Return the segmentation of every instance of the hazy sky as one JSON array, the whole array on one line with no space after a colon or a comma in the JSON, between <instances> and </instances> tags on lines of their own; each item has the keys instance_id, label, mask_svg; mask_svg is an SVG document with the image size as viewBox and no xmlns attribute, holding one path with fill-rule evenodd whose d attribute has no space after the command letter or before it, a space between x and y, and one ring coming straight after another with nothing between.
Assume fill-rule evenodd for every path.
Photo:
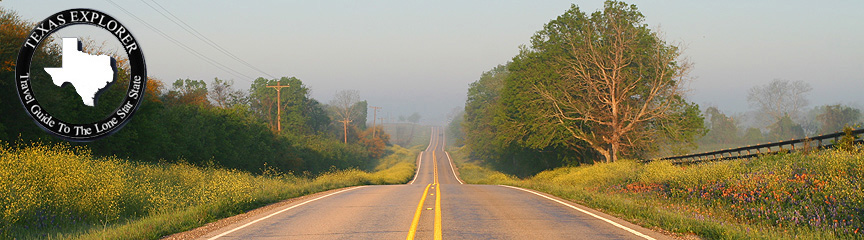
<instances>
[{"instance_id":1,"label":"hazy sky","mask_svg":"<svg viewBox=\"0 0 864 240\"><path fill-rule=\"evenodd\" d=\"M603 1L274 1L240 4L248 1L218 1L210 0L180 1L154 0L160 5L204 35L240 58L273 76L296 76L311 88L313 97L326 104L338 90L356 89L371 106L380 106L394 117L420 112L425 123L441 124L452 109L463 107L468 84L478 79L481 73L510 60L534 33L550 20L562 14L573 2L586 12L592 12L602 7ZM864 7L864 1L712 1L670 0L666 1L627 1L637 5L652 28L659 27L670 41L683 43L686 47L684 54L695 64L689 99L703 106L712 104L729 113L747 111L746 92L752 86L769 82L776 78L806 81L814 87L811 95L812 105L864 102ZM151 0L133 1L111 0L166 34L212 59L241 73L234 74L205 62L164 37L107 0L45 1L21 0L1 0L0 6L15 10L27 20L40 21L52 13L71 8L93 8L110 14L128 26L141 45L147 61L149 75L169 83L179 78L211 80L215 77L234 80L237 87L247 88L253 79L264 75L223 54L173 23L154 9L162 9Z\"/></svg>"}]
</instances>

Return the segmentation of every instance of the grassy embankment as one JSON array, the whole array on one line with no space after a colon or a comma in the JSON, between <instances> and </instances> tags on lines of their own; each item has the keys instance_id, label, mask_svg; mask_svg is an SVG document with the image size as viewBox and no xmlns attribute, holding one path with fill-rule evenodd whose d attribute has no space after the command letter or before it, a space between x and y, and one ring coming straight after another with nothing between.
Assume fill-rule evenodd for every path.
<instances>
[{"instance_id":1,"label":"grassy embankment","mask_svg":"<svg viewBox=\"0 0 864 240\"><path fill-rule=\"evenodd\" d=\"M613 163L561 168L545 171L527 179L519 179L481 166L476 163L462 163L459 168L462 179L469 183L482 184L503 184L539 190L595 208L649 228L659 228L681 235L691 235L711 239L753 239L799 238L804 239L864 238L864 149L860 145L853 151L827 150L808 153L795 153L765 156L752 160L727 161L687 166L677 166L664 161L644 164L626 160Z\"/></svg>"},{"instance_id":2,"label":"grassy embankment","mask_svg":"<svg viewBox=\"0 0 864 240\"><path fill-rule=\"evenodd\" d=\"M89 150L65 145L45 145L35 144L20 148L11 148L0 141L0 230L0 239L29 239L36 238L59 239L75 238L86 239L153 239L173 233L188 230L218 219L234 215L281 200L342 187L369 184L392 184L405 183L411 179L415 170L414 160L420 148L408 149L397 146L388 148L388 156L370 165L370 172L358 170L336 170L311 178L265 171L265 175L254 175L246 172L212 167L202 167L181 163L146 164L115 158L99 158L92 155Z\"/></svg>"}]
</instances>

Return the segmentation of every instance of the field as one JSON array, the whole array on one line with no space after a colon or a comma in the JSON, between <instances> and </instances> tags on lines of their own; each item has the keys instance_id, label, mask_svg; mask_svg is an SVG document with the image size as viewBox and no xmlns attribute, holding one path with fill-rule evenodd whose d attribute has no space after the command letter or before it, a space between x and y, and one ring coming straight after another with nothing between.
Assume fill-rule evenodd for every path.
<instances>
[{"instance_id":1,"label":"field","mask_svg":"<svg viewBox=\"0 0 864 240\"><path fill-rule=\"evenodd\" d=\"M650 228L662 229L680 236L713 239L776 239L780 238L831 239L864 238L864 150L859 146L849 151L828 150L806 153L801 152L766 156L751 160L727 161L685 166L673 165L667 162L653 162L645 165L629 159L612 163L560 168L542 172L530 178L521 179L491 170L475 162L462 163L459 168L461 176L467 183L484 184L504 184L539 190L589 206Z\"/></svg>"},{"instance_id":2,"label":"field","mask_svg":"<svg viewBox=\"0 0 864 240\"><path fill-rule=\"evenodd\" d=\"M345 170L334 170L316 177L301 177L265 169L263 175L254 175L246 172L211 166L196 166L185 163L165 163L153 164L133 162L125 159L94 157L88 149L61 144L56 145L32 144L28 146L13 148L0 141L0 239L66 239L70 238L91 239L156 239L162 236L191 229L219 219L285 199L343 187L368 184L400 184L410 180L415 170L414 160L420 149L407 149L397 146L390 147L386 157L376 162L369 163L370 172L355 169Z\"/></svg>"}]
</instances>

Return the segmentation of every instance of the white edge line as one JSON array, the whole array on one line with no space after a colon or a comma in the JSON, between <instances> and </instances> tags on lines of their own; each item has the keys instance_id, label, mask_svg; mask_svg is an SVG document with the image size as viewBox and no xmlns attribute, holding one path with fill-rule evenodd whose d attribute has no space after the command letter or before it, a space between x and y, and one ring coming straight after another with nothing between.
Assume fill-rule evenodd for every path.
<instances>
[{"instance_id":1,"label":"white edge line","mask_svg":"<svg viewBox=\"0 0 864 240\"><path fill-rule=\"evenodd\" d=\"M359 187L354 187L342 190L332 193L306 201L301 203L281 210L250 222L238 227L222 233L213 237L212 237L207 240L213 240L219 238L236 231L273 216L300 206L304 205L311 202L343 192L360 188L364 187L366 186L357 186Z\"/></svg>"},{"instance_id":2,"label":"white edge line","mask_svg":"<svg viewBox=\"0 0 864 240\"><path fill-rule=\"evenodd\" d=\"M420 167L422 164L422 156L425 151L421 151L418 156L418 159L417 170L416 170L414 178L407 184L413 184L416 180L419 174Z\"/></svg>"},{"instance_id":3,"label":"white edge line","mask_svg":"<svg viewBox=\"0 0 864 240\"><path fill-rule=\"evenodd\" d=\"M427 144L427 149L426 147L425 151L429 151L429 149L431 146L433 141L434 133L434 127L431 127L430 132L430 142L428 146Z\"/></svg>"},{"instance_id":4,"label":"white edge line","mask_svg":"<svg viewBox=\"0 0 864 240\"><path fill-rule=\"evenodd\" d=\"M458 176L455 172L455 168L453 163L452 158L450 158L449 152L446 152L445 150L445 154L446 154L452 170L454 176L460 184L464 184L464 183Z\"/></svg>"},{"instance_id":5,"label":"white edge line","mask_svg":"<svg viewBox=\"0 0 864 240\"><path fill-rule=\"evenodd\" d=\"M612 225L627 231L633 234L646 239L653 240L657 240L652 237L648 236L644 234L613 221L602 217L590 212L562 201L549 197L531 190L511 186L503 185L498 185L500 186L520 190L534 194L542 197L559 203L579 211L583 213L596 218L604 221Z\"/></svg>"}]
</instances>

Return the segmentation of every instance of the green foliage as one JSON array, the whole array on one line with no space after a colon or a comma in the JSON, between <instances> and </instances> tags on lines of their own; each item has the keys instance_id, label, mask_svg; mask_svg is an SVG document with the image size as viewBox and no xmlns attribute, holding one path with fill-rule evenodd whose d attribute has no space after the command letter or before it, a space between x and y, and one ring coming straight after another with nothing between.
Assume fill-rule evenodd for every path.
<instances>
[{"instance_id":1,"label":"green foliage","mask_svg":"<svg viewBox=\"0 0 864 240\"><path fill-rule=\"evenodd\" d=\"M738 142L738 130L737 125L733 120L733 119L721 112L715 107L710 107L705 110L706 120L710 121L708 133L701 139L701 142L706 142L724 144L733 144Z\"/></svg>"},{"instance_id":2,"label":"green foliage","mask_svg":"<svg viewBox=\"0 0 864 240\"><path fill-rule=\"evenodd\" d=\"M603 10L587 15L574 5L562 15L548 23L532 37L531 46L524 48L507 65L500 65L483 74L480 79L470 85L461 126L465 136L465 146L471 159L481 159L509 173L524 176L555 167L593 162L620 150L624 156L639 157L650 155L658 151L682 153L696 148L695 141L705 133L703 119L698 105L688 102L676 93L678 84L687 69L687 63L674 61L680 53L677 48L666 43L644 25L642 16L634 6L607 0ZM593 91L606 87L586 88L594 79L588 76L617 75L626 77L614 80L628 86L626 95L614 96L620 103L621 116L640 116L635 118L606 120L612 108L591 100L606 99ZM596 64L592 63L576 64L590 55L604 59L599 62L608 63L614 47L621 47L611 42L619 34L625 34L625 58L631 60L617 68L597 66L579 70L573 69ZM602 27L613 23L627 31L624 33ZM615 74L602 73L610 69L627 69ZM654 60L650 52L667 58ZM613 151L609 148L618 143L619 148ZM585 114L599 114L587 118ZM652 115L639 115L649 111ZM657 61L665 64L651 65ZM665 94L651 95L657 91ZM639 111L643 105L647 111ZM658 79L653 81L639 79Z\"/></svg>"},{"instance_id":3,"label":"green foliage","mask_svg":"<svg viewBox=\"0 0 864 240\"><path fill-rule=\"evenodd\" d=\"M851 152L857 150L856 146L854 144L857 139L857 137L853 134L854 128L850 127L851 126L847 126L843 128L843 130L844 134L837 144L838 149Z\"/></svg>"},{"instance_id":4,"label":"green foliage","mask_svg":"<svg viewBox=\"0 0 864 240\"><path fill-rule=\"evenodd\" d=\"M321 104L309 96L310 89L299 79L290 76L277 79L258 78L251 85L248 95L233 88L231 81L216 79L209 86L204 80L176 79L168 90L163 92L161 80L149 79L145 97L134 118L120 131L109 137L88 143L74 143L75 146L87 146L97 156L115 156L149 162L165 161L172 162L181 160L197 166L216 165L227 168L258 172L266 166L288 172L319 173L335 168L344 169L363 166L374 156L381 156L387 140L365 145L354 143L345 145L326 133L332 122ZM101 97L95 108L85 106L70 84L59 88L48 81L34 81L33 88L41 93L38 97L43 106L56 117L75 122L91 122L102 118L115 109L124 96L128 80L124 56L113 56L118 63L118 78ZM37 127L18 104L0 104L0 109L5 114L0 120L0 139L16 144L20 142L61 142ZM15 56L31 25L11 11L1 8L0 20L3 24L0 46L0 78L12 79ZM38 49L31 69L60 65L60 48L47 42ZM0 91L8 91L0 96L0 103L18 103L12 81L0 81ZM281 104L282 134L275 132L277 117L277 107ZM278 104L275 90L266 86L277 85L291 86L281 89ZM98 46L85 42L85 51L102 51ZM44 71L34 71L34 78L49 79Z\"/></svg>"},{"instance_id":5,"label":"green foliage","mask_svg":"<svg viewBox=\"0 0 864 240\"><path fill-rule=\"evenodd\" d=\"M358 170L333 170L315 177L300 177L289 173L283 174L266 167L263 175L254 175L247 172L215 167L198 167L184 162L149 164L111 157L107 158L95 157L86 147L73 147L66 144L50 145L35 143L14 148L0 141L0 192L4 193L0 201L0 238L9 239L55 238L142 239L157 239L168 234L191 229L221 218L238 214L280 200L336 188L367 184L398 184L408 182L416 170L414 160L419 151L395 146L388 149L388 155L373 166L374 172L365 172Z\"/></svg>"},{"instance_id":6,"label":"green foliage","mask_svg":"<svg viewBox=\"0 0 864 240\"><path fill-rule=\"evenodd\" d=\"M529 91L539 95L543 104L532 110L544 117L553 119L552 124L565 130L566 137L573 139L563 142L575 149L586 145L609 161L615 161L618 155L637 156L656 148L662 138L670 138L671 143L686 141L691 145L695 135L701 135L701 129L686 129L692 127L701 128L702 124L692 119L701 119L699 112L692 112L691 107L699 107L681 98L680 85L687 74L690 64L686 61L679 59L681 53L677 47L666 42L644 24L644 17L634 5L608 0L602 10L588 15L574 5L562 15L546 24L532 39L532 46L517 57L525 56L528 68L539 68L538 73L549 72L548 76L525 84Z\"/></svg>"},{"instance_id":7,"label":"green foliage","mask_svg":"<svg viewBox=\"0 0 864 240\"><path fill-rule=\"evenodd\" d=\"M823 134L834 133L843 130L847 126L852 126L856 124L861 116L861 111L852 107L838 104L836 105L827 105L822 107L817 111L821 111L817 118L821 125L820 130Z\"/></svg>"},{"instance_id":8,"label":"green foliage","mask_svg":"<svg viewBox=\"0 0 864 240\"><path fill-rule=\"evenodd\" d=\"M487 72L484 72L479 80L470 84L466 101L464 118L462 122L462 127L465 131L465 144L469 148L473 158L494 159L497 154L499 146L494 143L497 137L496 125L493 124L496 108L501 107L497 103L499 94L503 85L503 80L508 74L506 66L500 65Z\"/></svg>"},{"instance_id":9,"label":"green foliage","mask_svg":"<svg viewBox=\"0 0 864 240\"><path fill-rule=\"evenodd\" d=\"M641 153L631 155L635 157L647 158L657 152L656 148L660 149L660 153L669 153L677 155L686 154L698 148L697 140L705 136L709 131L705 126L704 119L697 104L688 102L682 99L679 99L680 104L674 106L668 118L660 118L652 122L651 126L659 131L658 137L661 140L654 144L646 145Z\"/></svg>"},{"instance_id":10,"label":"green foliage","mask_svg":"<svg viewBox=\"0 0 864 240\"><path fill-rule=\"evenodd\" d=\"M202 80L194 80L186 78L188 79L177 79L172 85L173 89L164 95L162 97L162 101L167 105L172 106L187 105L210 106L210 102L208 100L208 91L206 82Z\"/></svg>"},{"instance_id":11,"label":"green foliage","mask_svg":"<svg viewBox=\"0 0 864 240\"><path fill-rule=\"evenodd\" d=\"M754 160L729 161L685 166L676 166L664 161L640 164L630 160L576 167L566 167L545 171L526 179L520 179L471 164L459 164L460 177L468 183L513 185L542 191L602 210L647 227L657 227L679 234L694 234L705 239L772 238L833 239L861 238L864 233L864 217L859 213L864 207L864 163L864 146L856 145L850 151L826 150L809 153L796 153L765 156Z\"/></svg>"},{"instance_id":12,"label":"green foliage","mask_svg":"<svg viewBox=\"0 0 864 240\"><path fill-rule=\"evenodd\" d=\"M526 72L512 72L508 69L518 68L520 60L514 58L514 62L507 65L500 65L482 74L480 79L469 87L465 110L461 126L464 131L465 143L471 159L483 159L512 174L529 175L542 170L580 161L585 153L574 152L560 144L561 136L555 134L553 125L543 124L546 120L531 110L537 107L536 102L528 99L535 96L523 92L519 87L524 87L523 81L530 81L531 79L516 76L526 76Z\"/></svg>"},{"instance_id":13,"label":"green foliage","mask_svg":"<svg viewBox=\"0 0 864 240\"><path fill-rule=\"evenodd\" d=\"M332 122L331 118L329 117L325 107L315 99L309 99L303 110L303 111L307 117L305 123L310 134L322 135L326 133L328 129Z\"/></svg>"},{"instance_id":14,"label":"green foliage","mask_svg":"<svg viewBox=\"0 0 864 240\"><path fill-rule=\"evenodd\" d=\"M50 137L39 128L27 114L21 104L16 91L14 69L19 51L24 40L32 29L33 24L19 16L17 12L4 7L0 7L0 43L0 80L0 104L0 113L4 113L0 119L5 131L2 135L7 139L16 138L20 135L30 136ZM38 47L31 63L31 69L42 69L46 67L60 66L59 47L47 40ZM39 94L40 102L45 96L45 103L61 98L70 98L75 95L80 105L81 100L74 91L69 92L70 86L63 88L56 88L55 94ZM46 72L36 70L31 73L33 79L49 79ZM50 81L43 81L42 83L53 85ZM34 86L38 81L33 81Z\"/></svg>"},{"instance_id":15,"label":"green foliage","mask_svg":"<svg viewBox=\"0 0 864 240\"><path fill-rule=\"evenodd\" d=\"M465 110L458 112L451 120L448 124L447 129L447 146L456 147L461 147L465 145L465 138L466 140L465 130L463 126L465 115Z\"/></svg>"},{"instance_id":16,"label":"green foliage","mask_svg":"<svg viewBox=\"0 0 864 240\"><path fill-rule=\"evenodd\" d=\"M368 111L368 104L366 100L364 100L356 103L352 106L354 109L353 111L357 113L356 115L352 116L352 123L360 129L364 131L367 127L366 126Z\"/></svg>"},{"instance_id":17,"label":"green foliage","mask_svg":"<svg viewBox=\"0 0 864 240\"><path fill-rule=\"evenodd\" d=\"M733 119L713 107L708 108L705 113L707 117L706 122L710 127L710 131L703 138L699 139L700 151L710 151L741 146L794 139L799 139L809 135L821 135L835 133L842 130L844 126L855 126L860 123L860 110L844 105L838 104L836 105L827 105L815 108L809 113L814 117L814 121L798 123L788 114L781 115L771 124L766 127L767 132L763 135L762 130L755 127L750 127L741 132ZM771 116L761 116L770 119L776 119ZM793 87L786 87L775 87L780 89ZM771 104L774 105L777 100L773 100ZM779 84L775 81L772 85ZM760 91L768 91L763 89Z\"/></svg>"},{"instance_id":18,"label":"green foliage","mask_svg":"<svg viewBox=\"0 0 864 240\"><path fill-rule=\"evenodd\" d=\"M270 128L275 131L277 126L277 107L282 106L281 114L282 126L283 132L293 134L315 134L324 131L330 123L330 118L326 116L325 111L319 102L313 99L309 95L311 90L299 79L292 77L283 77L279 79L272 79L258 78L252 84L249 91L250 107L258 118L269 124ZM290 86L282 89L278 92L282 95L277 98L275 89L266 86L286 85ZM277 99L282 100L281 104L277 104Z\"/></svg>"},{"instance_id":19,"label":"green foliage","mask_svg":"<svg viewBox=\"0 0 864 240\"><path fill-rule=\"evenodd\" d=\"M765 139L761 131L757 128L753 128L751 127L746 130L742 140L746 143L748 144L752 144L761 143L765 141Z\"/></svg>"},{"instance_id":20,"label":"green foliage","mask_svg":"<svg viewBox=\"0 0 864 240\"><path fill-rule=\"evenodd\" d=\"M794 122L788 115L784 115L783 117L779 119L773 124L768 127L769 131L769 137L776 140L787 140L804 138L805 136L804 131L801 125Z\"/></svg>"},{"instance_id":21,"label":"green foliage","mask_svg":"<svg viewBox=\"0 0 864 240\"><path fill-rule=\"evenodd\" d=\"M233 89L234 82L231 80L225 80L217 78L214 78L213 82L208 88L208 98L215 107L225 108L229 108L242 105L248 105L249 98L247 92Z\"/></svg>"}]
</instances>

